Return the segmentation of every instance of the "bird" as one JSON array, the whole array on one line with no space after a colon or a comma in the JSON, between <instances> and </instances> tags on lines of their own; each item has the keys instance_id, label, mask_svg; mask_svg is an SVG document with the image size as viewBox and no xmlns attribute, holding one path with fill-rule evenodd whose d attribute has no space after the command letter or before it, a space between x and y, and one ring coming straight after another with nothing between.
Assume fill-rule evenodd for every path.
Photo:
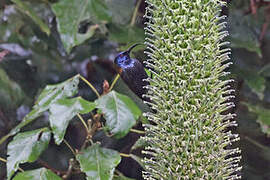
<instances>
[{"instance_id":1,"label":"bird","mask_svg":"<svg viewBox=\"0 0 270 180\"><path fill-rule=\"evenodd\" d=\"M119 73L122 79L133 92L144 101L149 101L148 98L144 97L142 96L147 93L147 89L144 87L150 84L149 83L148 81L145 81L148 77L143 65L139 60L130 57L130 53L132 49L139 45L142 45L139 43L137 43L128 48L128 50L121 52L116 56L114 60L114 64L119 68Z\"/></svg>"}]
</instances>

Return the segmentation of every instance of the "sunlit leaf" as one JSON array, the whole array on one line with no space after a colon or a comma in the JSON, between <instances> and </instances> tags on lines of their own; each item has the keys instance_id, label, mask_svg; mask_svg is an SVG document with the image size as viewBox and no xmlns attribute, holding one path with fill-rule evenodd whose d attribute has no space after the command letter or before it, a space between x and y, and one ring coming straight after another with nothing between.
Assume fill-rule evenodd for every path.
<instances>
[{"instance_id":1,"label":"sunlit leaf","mask_svg":"<svg viewBox=\"0 0 270 180\"><path fill-rule=\"evenodd\" d=\"M53 85L47 85L41 93L32 109L32 111L24 117L23 121L18 125L7 135L1 138L0 143L1 144L6 139L11 136L18 132L20 129L30 123L38 117L44 112L48 110L52 104L56 102L57 100L61 98L70 97L76 94L78 89L79 78L79 74L61 83Z\"/></svg>"},{"instance_id":2,"label":"sunlit leaf","mask_svg":"<svg viewBox=\"0 0 270 180\"><path fill-rule=\"evenodd\" d=\"M47 147L51 136L50 131L46 128L42 128L44 129L40 129L26 132L20 133L14 137L12 141L8 144L8 150L7 155L8 153L7 164L7 173L8 179L10 179L12 175L16 172L19 166L19 164L26 162L32 162L36 160L40 155Z\"/></svg>"},{"instance_id":3,"label":"sunlit leaf","mask_svg":"<svg viewBox=\"0 0 270 180\"><path fill-rule=\"evenodd\" d=\"M120 163L121 159L121 158L118 152L113 150L100 147L97 143L80 152L76 157L80 164L81 168L81 169L86 175L88 180L111 180L113 177L115 167Z\"/></svg>"},{"instance_id":4,"label":"sunlit leaf","mask_svg":"<svg viewBox=\"0 0 270 180\"><path fill-rule=\"evenodd\" d=\"M128 97L124 95L118 93L114 91L111 91L111 92L103 96L96 100L97 108L101 110L104 114L104 116L106 120L106 126L110 131L116 138L120 138L124 136L128 133L130 128L135 125L136 121L139 117L141 115L141 111L132 100Z\"/></svg>"},{"instance_id":5,"label":"sunlit leaf","mask_svg":"<svg viewBox=\"0 0 270 180\"><path fill-rule=\"evenodd\" d=\"M12 179L15 180L60 180L62 179L50 170L45 168L41 168L39 169L31 170L23 172L18 173L18 175L17 175Z\"/></svg>"},{"instance_id":6,"label":"sunlit leaf","mask_svg":"<svg viewBox=\"0 0 270 180\"><path fill-rule=\"evenodd\" d=\"M79 113L84 114L91 112L95 107L95 104L91 102L85 100L80 97L76 97L78 98L66 99L60 99L56 102L50 106L50 114L49 118L50 122L50 125L54 134L54 136L56 144L60 144L62 141L64 137L66 130L67 127L71 119Z\"/></svg>"},{"instance_id":7,"label":"sunlit leaf","mask_svg":"<svg viewBox=\"0 0 270 180\"><path fill-rule=\"evenodd\" d=\"M12 2L14 2L17 6L21 12L26 14L40 27L42 31L46 33L48 35L50 34L50 30L47 24L44 23L37 14L33 11L31 7L30 7L24 2L20 0L12 0Z\"/></svg>"},{"instance_id":8,"label":"sunlit leaf","mask_svg":"<svg viewBox=\"0 0 270 180\"><path fill-rule=\"evenodd\" d=\"M63 44L68 53L70 52L73 47L78 45L82 43L93 35L95 30L98 26L91 26L85 34L80 34L78 31L80 23L84 21L89 20L96 18L100 20L110 21L111 17L110 13L107 8L103 1L99 0L70 0L68 1L60 1L52 5L52 9L56 15L58 31L59 31Z\"/></svg>"}]
</instances>

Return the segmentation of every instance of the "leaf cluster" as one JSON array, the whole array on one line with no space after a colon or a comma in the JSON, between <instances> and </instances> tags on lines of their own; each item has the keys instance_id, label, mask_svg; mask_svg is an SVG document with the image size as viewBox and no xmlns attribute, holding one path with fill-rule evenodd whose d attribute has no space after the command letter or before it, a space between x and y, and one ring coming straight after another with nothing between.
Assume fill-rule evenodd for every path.
<instances>
[{"instance_id":1,"label":"leaf cluster","mask_svg":"<svg viewBox=\"0 0 270 180\"><path fill-rule=\"evenodd\" d=\"M146 30L148 47L146 52L148 56L147 64L154 75L149 81L151 85L147 87L149 90L147 96L156 103L150 103L156 113L146 113L146 116L156 125L146 125L146 137L141 137L149 143L144 154L150 155L144 159L146 170L144 174L144 179L168 179L172 180L181 179L241 179L238 173L241 169L239 163L241 158L239 149L230 147L231 144L239 139L238 135L227 129L237 124L233 119L235 114L228 112L235 105L231 101L234 97L230 84L232 80L226 78L226 70L230 64L229 60L230 48L226 47L229 43L222 40L229 34L224 29L226 22L224 22L225 17L219 14L221 8L225 3L219 0L172 1L147 0L148 5L146 15L148 19Z\"/></svg>"},{"instance_id":2,"label":"leaf cluster","mask_svg":"<svg viewBox=\"0 0 270 180\"><path fill-rule=\"evenodd\" d=\"M47 149L52 135L54 138L54 142L58 145L65 143L74 155L74 159L79 163L79 167L86 175L86 179L100 179L107 180L113 178L115 167L120 163L121 159L120 153L114 150L101 147L98 142L93 142L92 138L97 131L104 130L112 136L117 139L124 137L136 123L141 114L141 110L137 106L129 97L118 93L112 90L101 96L98 93L98 98L94 102L88 101L80 97L74 97L78 90L78 86L80 78L86 81L83 77L77 75L61 83L53 85L48 85L43 89L31 111L25 117L22 122L15 127L10 133L1 139L1 143L10 136L17 134L8 145L7 172L8 179L12 178L15 172L19 169L19 165L23 163L36 161L43 151ZM74 150L64 138L68 126L70 122L76 115L85 128L86 135L84 144L78 149ZM38 174L42 174L43 179L57 178L61 179L49 169L41 168L33 170L20 172L13 179L25 178L30 179L36 179ZM49 127L23 132L18 132L26 125L34 121L46 111L49 111ZM86 122L81 115L91 113L91 118ZM76 168L75 163L70 163L71 170ZM104 124L101 120L103 116L105 120ZM64 178L68 173L60 175ZM97 109L96 112L92 110Z\"/></svg>"},{"instance_id":3,"label":"leaf cluster","mask_svg":"<svg viewBox=\"0 0 270 180\"><path fill-rule=\"evenodd\" d=\"M231 1L228 8L228 28L230 35L228 38L231 42L232 52L231 56L234 63L231 67L230 71L232 72L231 76L235 81L234 86L236 90L236 106L235 110L237 114L237 119L239 126L236 131L240 134L240 141L238 144L244 153L242 157L243 167L243 179L249 178L254 179L263 179L269 176L267 168L262 168L262 164L269 164L269 154L270 150L267 143L269 136L269 127L270 123L269 112L269 62L269 29L268 25L269 21L269 1L247 1L241 0L239 1Z\"/></svg>"}]
</instances>

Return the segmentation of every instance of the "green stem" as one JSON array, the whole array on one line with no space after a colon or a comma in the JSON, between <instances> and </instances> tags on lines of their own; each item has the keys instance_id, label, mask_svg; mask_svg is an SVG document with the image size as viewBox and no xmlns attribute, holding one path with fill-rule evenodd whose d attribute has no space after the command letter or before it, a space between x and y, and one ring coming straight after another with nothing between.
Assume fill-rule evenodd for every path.
<instances>
[{"instance_id":1,"label":"green stem","mask_svg":"<svg viewBox=\"0 0 270 180\"><path fill-rule=\"evenodd\" d=\"M99 99L100 95L94 86L87 80L82 76L80 74L80 78L92 89Z\"/></svg>"},{"instance_id":2,"label":"green stem","mask_svg":"<svg viewBox=\"0 0 270 180\"><path fill-rule=\"evenodd\" d=\"M250 138L246 136L244 138L251 143L260 148L264 150L268 150L269 149L265 146L261 144Z\"/></svg>"},{"instance_id":3,"label":"green stem","mask_svg":"<svg viewBox=\"0 0 270 180\"><path fill-rule=\"evenodd\" d=\"M130 132L133 132L139 134L145 134L145 132L140 130L134 129L130 129Z\"/></svg>"},{"instance_id":4,"label":"green stem","mask_svg":"<svg viewBox=\"0 0 270 180\"><path fill-rule=\"evenodd\" d=\"M131 21L130 26L134 26L135 23L138 10L139 7L141 3L141 0L138 0L135 8L133 14Z\"/></svg>"},{"instance_id":5,"label":"green stem","mask_svg":"<svg viewBox=\"0 0 270 180\"><path fill-rule=\"evenodd\" d=\"M66 145L71 151L76 158L76 154L77 155L75 151L68 142L64 139L63 140L63 141Z\"/></svg>"},{"instance_id":6,"label":"green stem","mask_svg":"<svg viewBox=\"0 0 270 180\"><path fill-rule=\"evenodd\" d=\"M77 114L77 116L80 120L85 128L88 134L89 130L89 129L87 125L84 120L80 114Z\"/></svg>"},{"instance_id":7,"label":"green stem","mask_svg":"<svg viewBox=\"0 0 270 180\"><path fill-rule=\"evenodd\" d=\"M130 154L120 153L119 152L120 156L125 157L131 157L131 155Z\"/></svg>"},{"instance_id":8,"label":"green stem","mask_svg":"<svg viewBox=\"0 0 270 180\"><path fill-rule=\"evenodd\" d=\"M120 76L118 73L117 75L113 81L109 89L110 92L114 86L119 78Z\"/></svg>"},{"instance_id":9,"label":"green stem","mask_svg":"<svg viewBox=\"0 0 270 180\"><path fill-rule=\"evenodd\" d=\"M7 160L3 158L0 157L0 161L5 162L3 163L7 163ZM24 171L22 168L18 167L18 168L21 172L25 172Z\"/></svg>"},{"instance_id":10,"label":"green stem","mask_svg":"<svg viewBox=\"0 0 270 180\"><path fill-rule=\"evenodd\" d=\"M0 161L4 162L5 164L7 161L7 160L3 158L0 157Z\"/></svg>"}]
</instances>

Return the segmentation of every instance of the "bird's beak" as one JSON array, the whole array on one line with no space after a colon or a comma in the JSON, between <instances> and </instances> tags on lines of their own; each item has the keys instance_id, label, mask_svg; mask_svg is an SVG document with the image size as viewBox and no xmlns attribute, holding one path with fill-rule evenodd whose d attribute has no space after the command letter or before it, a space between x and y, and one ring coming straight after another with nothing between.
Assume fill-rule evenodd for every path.
<instances>
[{"instance_id":1,"label":"bird's beak","mask_svg":"<svg viewBox=\"0 0 270 180\"><path fill-rule=\"evenodd\" d=\"M130 47L129 48L126 52L129 54L133 48L134 48L139 45L145 45L141 43L137 43L135 44Z\"/></svg>"}]
</instances>

